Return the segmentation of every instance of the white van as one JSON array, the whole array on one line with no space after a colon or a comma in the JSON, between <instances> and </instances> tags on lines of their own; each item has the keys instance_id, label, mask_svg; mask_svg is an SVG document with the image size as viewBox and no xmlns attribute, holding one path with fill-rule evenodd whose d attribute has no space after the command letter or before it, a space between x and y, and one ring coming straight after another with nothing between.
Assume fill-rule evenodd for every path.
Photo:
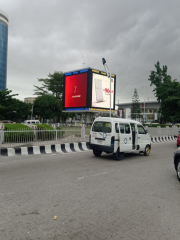
<instances>
[{"instance_id":1,"label":"white van","mask_svg":"<svg viewBox=\"0 0 180 240\"><path fill-rule=\"evenodd\" d=\"M140 122L134 120L126 119L103 117L99 117L95 119L95 120L92 126L90 134L90 149L92 149L95 156L100 156L102 152L113 153L116 159L120 160L124 158L124 153L135 152L142 153L146 156L150 155L151 143L151 139L149 135Z\"/></svg>"},{"instance_id":2,"label":"white van","mask_svg":"<svg viewBox=\"0 0 180 240\"><path fill-rule=\"evenodd\" d=\"M35 124L40 124L40 121L38 120L26 120L22 123L25 124L32 124L30 125Z\"/></svg>"}]
</instances>

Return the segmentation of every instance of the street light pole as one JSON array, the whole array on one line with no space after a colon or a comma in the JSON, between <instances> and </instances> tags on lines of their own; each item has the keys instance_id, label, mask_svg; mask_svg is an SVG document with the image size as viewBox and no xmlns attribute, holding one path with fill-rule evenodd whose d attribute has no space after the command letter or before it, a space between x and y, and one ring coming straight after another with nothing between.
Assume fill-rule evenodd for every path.
<instances>
[{"instance_id":1,"label":"street light pole","mask_svg":"<svg viewBox=\"0 0 180 240\"><path fill-rule=\"evenodd\" d=\"M144 124L145 122L145 86L143 86L144 90Z\"/></svg>"},{"instance_id":2,"label":"street light pole","mask_svg":"<svg viewBox=\"0 0 180 240\"><path fill-rule=\"evenodd\" d=\"M31 116L31 120L34 120L32 119L33 115L33 106L32 104Z\"/></svg>"},{"instance_id":3,"label":"street light pole","mask_svg":"<svg viewBox=\"0 0 180 240\"><path fill-rule=\"evenodd\" d=\"M109 78L110 79L110 117L111 117L111 73L106 63L106 61L105 58L102 58L102 63L103 63L107 76L108 77L108 72L107 69L109 70L109 73L110 73ZM107 68L107 69L106 68Z\"/></svg>"}]
</instances>

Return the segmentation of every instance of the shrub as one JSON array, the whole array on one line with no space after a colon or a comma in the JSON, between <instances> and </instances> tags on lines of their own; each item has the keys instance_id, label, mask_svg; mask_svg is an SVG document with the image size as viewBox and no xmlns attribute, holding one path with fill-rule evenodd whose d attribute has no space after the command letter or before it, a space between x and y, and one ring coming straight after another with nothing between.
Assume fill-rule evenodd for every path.
<instances>
[{"instance_id":1,"label":"shrub","mask_svg":"<svg viewBox=\"0 0 180 240\"><path fill-rule=\"evenodd\" d=\"M26 142L33 141L34 139L34 134L32 129L28 126L21 124L4 124L4 130L5 128L4 137L4 142L15 142L13 143L23 142L21 143Z\"/></svg>"},{"instance_id":2,"label":"shrub","mask_svg":"<svg viewBox=\"0 0 180 240\"><path fill-rule=\"evenodd\" d=\"M63 136L65 133L65 131L57 131L57 138L63 138ZM56 130L63 130L59 127L57 127Z\"/></svg>"},{"instance_id":3,"label":"shrub","mask_svg":"<svg viewBox=\"0 0 180 240\"><path fill-rule=\"evenodd\" d=\"M17 123L15 124L4 124L5 131L6 130L13 130L11 131L16 130L31 130L31 128L30 127L23 124Z\"/></svg>"},{"instance_id":4,"label":"shrub","mask_svg":"<svg viewBox=\"0 0 180 240\"><path fill-rule=\"evenodd\" d=\"M49 126L51 125L45 124L35 124L37 127L37 129L44 130L54 130L53 127Z\"/></svg>"},{"instance_id":5,"label":"shrub","mask_svg":"<svg viewBox=\"0 0 180 240\"><path fill-rule=\"evenodd\" d=\"M37 140L45 141L48 140L54 140L56 136L56 134L53 128L54 127L49 126L51 125L45 124L34 124L37 126L37 130L40 130L38 131L37 132L37 136L36 134Z\"/></svg>"}]
</instances>

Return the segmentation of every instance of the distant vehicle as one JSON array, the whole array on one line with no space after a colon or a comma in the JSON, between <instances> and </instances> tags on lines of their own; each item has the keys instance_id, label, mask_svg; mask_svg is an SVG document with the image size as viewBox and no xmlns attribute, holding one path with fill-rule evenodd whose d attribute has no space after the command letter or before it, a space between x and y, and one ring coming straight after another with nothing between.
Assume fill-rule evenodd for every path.
<instances>
[{"instance_id":1,"label":"distant vehicle","mask_svg":"<svg viewBox=\"0 0 180 240\"><path fill-rule=\"evenodd\" d=\"M11 123L9 124L15 123L13 121L9 120L3 120L1 121L0 122L2 123L6 123L4 124Z\"/></svg>"},{"instance_id":2,"label":"distant vehicle","mask_svg":"<svg viewBox=\"0 0 180 240\"><path fill-rule=\"evenodd\" d=\"M90 149L92 149L95 156L101 156L102 152L109 153L113 153L114 157L118 160L122 160L124 157L124 153L133 152L143 153L146 157L150 154L151 146L151 139L149 135L140 122L134 120L117 118L101 117L97 117L94 122L90 132Z\"/></svg>"},{"instance_id":3,"label":"distant vehicle","mask_svg":"<svg viewBox=\"0 0 180 240\"><path fill-rule=\"evenodd\" d=\"M180 182L180 148L178 148L174 153L174 166L177 173L177 178Z\"/></svg>"},{"instance_id":4,"label":"distant vehicle","mask_svg":"<svg viewBox=\"0 0 180 240\"><path fill-rule=\"evenodd\" d=\"M177 123L173 124L173 126L177 126L180 125L180 123Z\"/></svg>"},{"instance_id":5,"label":"distant vehicle","mask_svg":"<svg viewBox=\"0 0 180 240\"><path fill-rule=\"evenodd\" d=\"M151 125L155 124L159 124L159 123L156 119L155 121L149 122L145 122L145 124Z\"/></svg>"},{"instance_id":6,"label":"distant vehicle","mask_svg":"<svg viewBox=\"0 0 180 240\"><path fill-rule=\"evenodd\" d=\"M26 120L22 123L25 124L40 124L40 121L38 120Z\"/></svg>"},{"instance_id":7,"label":"distant vehicle","mask_svg":"<svg viewBox=\"0 0 180 240\"><path fill-rule=\"evenodd\" d=\"M144 124L151 125L151 122L145 122ZM143 123L142 124L143 124Z\"/></svg>"},{"instance_id":8,"label":"distant vehicle","mask_svg":"<svg viewBox=\"0 0 180 240\"><path fill-rule=\"evenodd\" d=\"M177 147L179 147L180 145L180 132L179 135L177 137Z\"/></svg>"},{"instance_id":9,"label":"distant vehicle","mask_svg":"<svg viewBox=\"0 0 180 240\"><path fill-rule=\"evenodd\" d=\"M173 125L173 123L169 123L171 122L164 124L166 125Z\"/></svg>"}]
</instances>

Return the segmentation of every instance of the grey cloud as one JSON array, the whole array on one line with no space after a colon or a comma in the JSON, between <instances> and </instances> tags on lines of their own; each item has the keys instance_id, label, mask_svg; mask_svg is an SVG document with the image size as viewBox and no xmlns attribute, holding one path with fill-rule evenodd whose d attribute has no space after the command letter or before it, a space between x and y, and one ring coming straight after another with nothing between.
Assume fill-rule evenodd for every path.
<instances>
[{"instance_id":1,"label":"grey cloud","mask_svg":"<svg viewBox=\"0 0 180 240\"><path fill-rule=\"evenodd\" d=\"M134 90L136 87L142 101L144 98L143 86L145 86L145 97L151 100L155 100L148 78L151 70L154 70L154 64L159 60L161 65L167 65L169 74L174 78L179 79L179 55L180 51L178 46L180 42L179 11L180 4L178 0L169 1L165 0L161 1L141 0L132 1L128 0L97 1L77 0L62 1L54 0L49 1L43 0L33 0L29 1L25 0L1 0L1 9L7 13L10 21L9 30L8 76L8 88L20 94L21 99L33 95L33 85L38 85L38 78L42 78L55 71L67 71L77 69L88 66L103 70L101 58L105 57L108 65L113 73L117 74L117 83L116 100L123 102L131 101Z\"/></svg>"}]
</instances>

